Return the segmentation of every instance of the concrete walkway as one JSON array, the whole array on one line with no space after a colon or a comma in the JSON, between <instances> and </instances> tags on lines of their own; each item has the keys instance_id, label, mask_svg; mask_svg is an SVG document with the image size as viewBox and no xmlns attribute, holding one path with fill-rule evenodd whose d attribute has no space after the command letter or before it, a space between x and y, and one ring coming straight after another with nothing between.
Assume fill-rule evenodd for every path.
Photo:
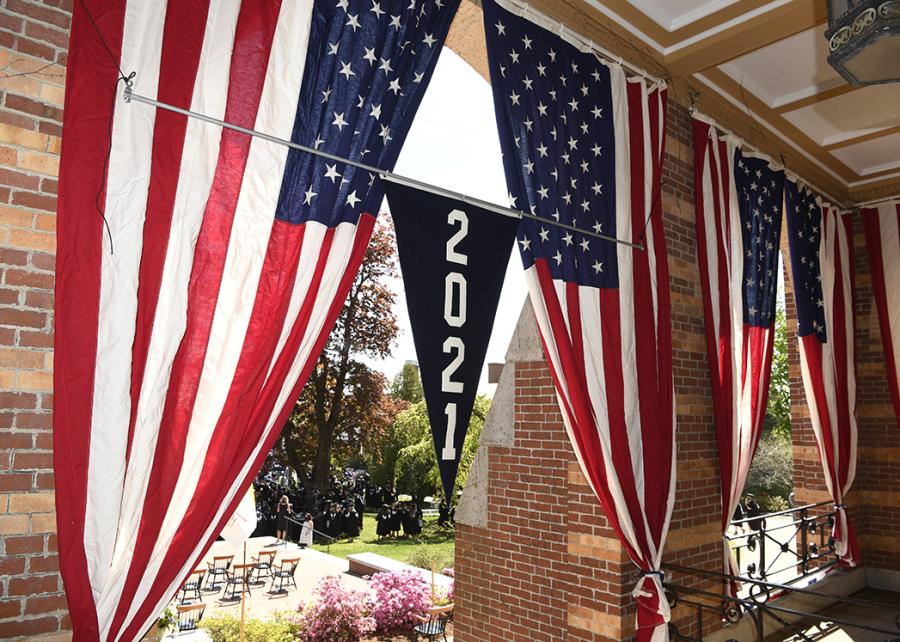
<instances>
[{"instance_id":1,"label":"concrete walkway","mask_svg":"<svg viewBox=\"0 0 900 642\"><path fill-rule=\"evenodd\" d=\"M885 634L862 630L858 628L834 623L830 618L847 622L858 623L886 631L891 631L895 637L900 635L895 618L900 610L900 594L872 589L866 589L853 595L853 597L886 605L892 608L844 603L836 605L821 613L821 621L814 623L810 622L796 625L807 637L817 642L882 642L886 639L895 639ZM800 642L803 638L797 635L789 635L784 632L767 638L767 642Z\"/></svg>"}]
</instances>

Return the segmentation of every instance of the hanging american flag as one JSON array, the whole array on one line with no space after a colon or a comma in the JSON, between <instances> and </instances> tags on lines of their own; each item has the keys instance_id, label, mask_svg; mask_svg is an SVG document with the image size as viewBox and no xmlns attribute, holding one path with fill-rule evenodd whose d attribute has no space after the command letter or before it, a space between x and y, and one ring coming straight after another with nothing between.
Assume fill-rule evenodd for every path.
<instances>
[{"instance_id":1,"label":"hanging american flag","mask_svg":"<svg viewBox=\"0 0 900 642\"><path fill-rule=\"evenodd\" d=\"M740 499L761 433L767 403L773 348L783 200L784 172L770 167L768 161L744 154L733 137L718 137L715 126L696 117L693 121L695 165L695 190L698 255L704 303L708 359L715 412L722 498L721 528L724 537ZM728 541L723 539L725 572L737 576L739 569ZM738 589L735 582L726 585L734 595Z\"/></svg>"},{"instance_id":2,"label":"hanging american flag","mask_svg":"<svg viewBox=\"0 0 900 642\"><path fill-rule=\"evenodd\" d=\"M387 169L392 168L440 52L458 1L358 0L219 0L87 0L75 3L68 69L58 221L54 443L60 563L77 640L135 640L146 630L231 516L278 434L339 313L367 245L382 197L381 185L371 174L179 115L116 99L117 66L134 74L134 93Z\"/></svg>"},{"instance_id":3,"label":"hanging american flag","mask_svg":"<svg viewBox=\"0 0 900 642\"><path fill-rule=\"evenodd\" d=\"M887 366L890 389L898 425L900 428L900 372L897 367L900 362L900 289L896 275L900 274L900 201L892 200L873 207L861 208L861 214L863 219L873 291L878 312L883 348Z\"/></svg>"},{"instance_id":4,"label":"hanging american flag","mask_svg":"<svg viewBox=\"0 0 900 642\"><path fill-rule=\"evenodd\" d=\"M494 100L511 203L548 221L523 221L518 239L531 296L567 430L585 477L602 503L608 519L643 575L636 587L639 640L667 640L668 605L663 593L659 569L674 498L674 410L667 261L661 214L660 191L666 105L665 86L627 77L621 66L603 64L593 52L581 50L535 23L545 20L530 10L526 16L506 2L484 1L483 6ZM555 221L645 245L643 251L556 227Z\"/></svg>"},{"instance_id":5,"label":"hanging american flag","mask_svg":"<svg viewBox=\"0 0 900 642\"><path fill-rule=\"evenodd\" d=\"M854 255L851 217L825 202L806 187L789 181L786 188L785 205L791 257L792 275L797 312L801 370L811 420L825 474L826 485L834 503L836 517L833 532L835 552L845 566L854 566L860 562L860 551L855 532L844 507L844 499L855 478L857 447L854 300Z\"/></svg>"}]
</instances>

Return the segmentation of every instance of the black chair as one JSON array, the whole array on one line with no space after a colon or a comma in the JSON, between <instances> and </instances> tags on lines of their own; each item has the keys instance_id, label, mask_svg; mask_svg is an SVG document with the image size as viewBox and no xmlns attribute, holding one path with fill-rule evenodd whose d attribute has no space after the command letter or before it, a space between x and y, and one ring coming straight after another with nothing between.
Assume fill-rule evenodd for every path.
<instances>
[{"instance_id":1,"label":"black chair","mask_svg":"<svg viewBox=\"0 0 900 642\"><path fill-rule=\"evenodd\" d=\"M418 636L424 636L431 642L441 637L447 642L446 629L448 623L452 616L453 604L437 607L432 607L427 617L417 616L421 623L415 627L415 631Z\"/></svg>"},{"instance_id":2,"label":"black chair","mask_svg":"<svg viewBox=\"0 0 900 642\"><path fill-rule=\"evenodd\" d=\"M250 577L253 571L253 564L235 564L228 573L225 590L222 601L234 601L240 599L237 594L246 592L247 594L253 596L250 587Z\"/></svg>"},{"instance_id":3,"label":"black chair","mask_svg":"<svg viewBox=\"0 0 900 642\"><path fill-rule=\"evenodd\" d=\"M251 580L256 584L265 584L265 578L271 577L274 560L277 552L272 550L266 551L259 551L258 556L253 558L253 569L251 575ZM252 579L255 574L255 580Z\"/></svg>"},{"instance_id":4,"label":"black chair","mask_svg":"<svg viewBox=\"0 0 900 642\"><path fill-rule=\"evenodd\" d=\"M207 562L207 584L205 589L218 592L222 585L219 578L227 578L234 556L230 555L227 556L217 556L213 558L213 562Z\"/></svg>"},{"instance_id":5,"label":"black chair","mask_svg":"<svg viewBox=\"0 0 900 642\"><path fill-rule=\"evenodd\" d=\"M272 582L270 590L270 594L285 594L289 591L284 586L289 582L296 590L297 586L294 577L300 558L289 558L283 559L278 567L273 570L272 575ZM276 587L276 581L278 586Z\"/></svg>"},{"instance_id":6,"label":"black chair","mask_svg":"<svg viewBox=\"0 0 900 642\"><path fill-rule=\"evenodd\" d=\"M188 602L188 594L192 594L192 598L202 602L201 589L206 571L203 569L195 569L188 577L185 581L180 590L181 596L180 603L184 604Z\"/></svg>"},{"instance_id":7,"label":"black chair","mask_svg":"<svg viewBox=\"0 0 900 642\"><path fill-rule=\"evenodd\" d=\"M197 630L199 622L202 618L204 614L206 605L201 603L199 604L183 605L181 604L177 605L178 621L178 632Z\"/></svg>"}]
</instances>

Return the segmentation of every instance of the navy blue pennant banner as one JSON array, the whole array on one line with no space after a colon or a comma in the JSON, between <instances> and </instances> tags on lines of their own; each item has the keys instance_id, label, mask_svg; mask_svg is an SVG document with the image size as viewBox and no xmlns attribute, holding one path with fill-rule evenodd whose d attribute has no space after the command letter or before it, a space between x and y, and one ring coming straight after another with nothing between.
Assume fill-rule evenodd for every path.
<instances>
[{"instance_id":1,"label":"navy blue pennant banner","mask_svg":"<svg viewBox=\"0 0 900 642\"><path fill-rule=\"evenodd\" d=\"M453 492L461 455L511 250L520 221L467 203L398 184L385 182L385 189L395 227L398 251L413 336L442 484L448 501L454 501Z\"/></svg>"}]
</instances>

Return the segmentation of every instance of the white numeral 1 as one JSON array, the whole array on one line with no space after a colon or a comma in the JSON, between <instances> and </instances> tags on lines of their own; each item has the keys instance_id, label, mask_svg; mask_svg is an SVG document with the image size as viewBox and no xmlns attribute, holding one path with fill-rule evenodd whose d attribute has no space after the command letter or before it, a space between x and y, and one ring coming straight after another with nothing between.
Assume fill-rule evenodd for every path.
<instances>
[{"instance_id":1,"label":"white numeral 1","mask_svg":"<svg viewBox=\"0 0 900 642\"><path fill-rule=\"evenodd\" d=\"M456 426L456 403L448 403L445 407L445 413L447 417L447 427L445 440L445 444L442 450L441 456L442 460L455 460L456 456L456 450L454 446L454 442Z\"/></svg>"}]
</instances>

